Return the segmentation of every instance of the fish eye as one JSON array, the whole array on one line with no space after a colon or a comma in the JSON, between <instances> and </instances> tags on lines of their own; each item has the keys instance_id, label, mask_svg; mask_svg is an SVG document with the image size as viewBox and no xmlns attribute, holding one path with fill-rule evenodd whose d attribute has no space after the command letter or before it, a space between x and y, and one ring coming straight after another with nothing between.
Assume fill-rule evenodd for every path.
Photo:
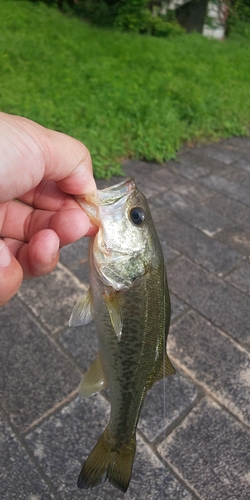
<instances>
[{"instance_id":1,"label":"fish eye","mask_svg":"<svg viewBox=\"0 0 250 500\"><path fill-rule=\"evenodd\" d=\"M130 214L131 221L136 225L140 225L141 224L145 221L146 217L145 211L140 207L136 207L131 209Z\"/></svg>"}]
</instances>

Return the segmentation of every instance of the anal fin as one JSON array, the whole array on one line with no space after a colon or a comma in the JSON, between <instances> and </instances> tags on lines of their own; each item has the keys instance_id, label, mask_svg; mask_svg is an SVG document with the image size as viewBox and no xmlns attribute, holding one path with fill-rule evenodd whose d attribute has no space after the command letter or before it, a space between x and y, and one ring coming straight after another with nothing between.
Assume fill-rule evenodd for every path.
<instances>
[{"instance_id":1,"label":"anal fin","mask_svg":"<svg viewBox=\"0 0 250 500\"><path fill-rule=\"evenodd\" d=\"M88 370L85 374L79 386L79 395L83 397L88 397L99 392L105 388L106 388L108 384L105 378L101 362L99 352L94 361Z\"/></svg>"}]
</instances>

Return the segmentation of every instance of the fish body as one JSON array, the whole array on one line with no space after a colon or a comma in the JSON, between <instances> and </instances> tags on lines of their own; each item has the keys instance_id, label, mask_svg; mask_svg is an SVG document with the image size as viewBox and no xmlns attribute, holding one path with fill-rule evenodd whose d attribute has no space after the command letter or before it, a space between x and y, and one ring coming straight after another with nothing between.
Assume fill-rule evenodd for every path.
<instances>
[{"instance_id":1,"label":"fish body","mask_svg":"<svg viewBox=\"0 0 250 500\"><path fill-rule=\"evenodd\" d=\"M92 196L78 199L79 203L99 227L98 233L91 240L89 249L90 287L88 292L74 308L70 322L73 325L85 323L93 318L95 322L98 337L99 351L96 359L84 377L80 387L80 393L87 397L109 385L111 408L110 419L107 427L83 466L78 481L79 488L90 488L108 479L116 487L125 493L129 485L136 446L136 429L143 402L147 391L156 380L176 372L166 354L166 343L170 319L170 302L162 251L146 199L137 188L133 178L96 193Z\"/></svg>"}]
</instances>

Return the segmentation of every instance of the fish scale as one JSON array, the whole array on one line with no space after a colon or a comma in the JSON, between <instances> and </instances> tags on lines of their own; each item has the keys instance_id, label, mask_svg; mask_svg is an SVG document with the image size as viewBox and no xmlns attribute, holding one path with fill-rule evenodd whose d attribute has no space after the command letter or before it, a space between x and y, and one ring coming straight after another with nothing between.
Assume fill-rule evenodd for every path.
<instances>
[{"instance_id":1,"label":"fish scale","mask_svg":"<svg viewBox=\"0 0 250 500\"><path fill-rule=\"evenodd\" d=\"M78 479L78 487L87 489L94 487L108 479L112 484L123 492L127 490L130 481L136 446L136 429L141 409L148 389L158 380L164 376L176 373L166 353L166 344L170 319L170 302L162 251L146 199L138 189L133 179L128 179L119 184L85 197L78 198L78 202L94 222L99 225L99 230L90 243L89 252L90 289L74 308L70 321L71 325L86 324L90 319L94 318L98 340L99 351L96 359L84 377L80 387L80 394L87 396L96 393L108 385L110 392L111 409L109 423L84 464Z\"/></svg>"}]
</instances>

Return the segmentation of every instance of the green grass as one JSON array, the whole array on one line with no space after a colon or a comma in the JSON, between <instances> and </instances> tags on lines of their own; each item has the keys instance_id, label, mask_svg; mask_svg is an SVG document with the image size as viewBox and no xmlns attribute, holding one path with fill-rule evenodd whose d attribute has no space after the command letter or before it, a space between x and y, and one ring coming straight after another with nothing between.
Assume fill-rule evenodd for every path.
<instances>
[{"instance_id":1,"label":"green grass","mask_svg":"<svg viewBox=\"0 0 250 500\"><path fill-rule=\"evenodd\" d=\"M221 137L247 134L250 120L250 39L238 35L222 42L207 39L197 34L181 35L172 39L163 39L117 32L93 27L76 18L66 16L42 3L32 3L28 1L1 0L0 15L1 26L0 35L0 107L2 111L23 115L44 125L69 134L83 141L89 149L93 159L94 169L96 177L109 176L118 172L121 159L129 157L142 158L159 162L172 158L183 143L217 139Z\"/></svg>"}]
</instances>

